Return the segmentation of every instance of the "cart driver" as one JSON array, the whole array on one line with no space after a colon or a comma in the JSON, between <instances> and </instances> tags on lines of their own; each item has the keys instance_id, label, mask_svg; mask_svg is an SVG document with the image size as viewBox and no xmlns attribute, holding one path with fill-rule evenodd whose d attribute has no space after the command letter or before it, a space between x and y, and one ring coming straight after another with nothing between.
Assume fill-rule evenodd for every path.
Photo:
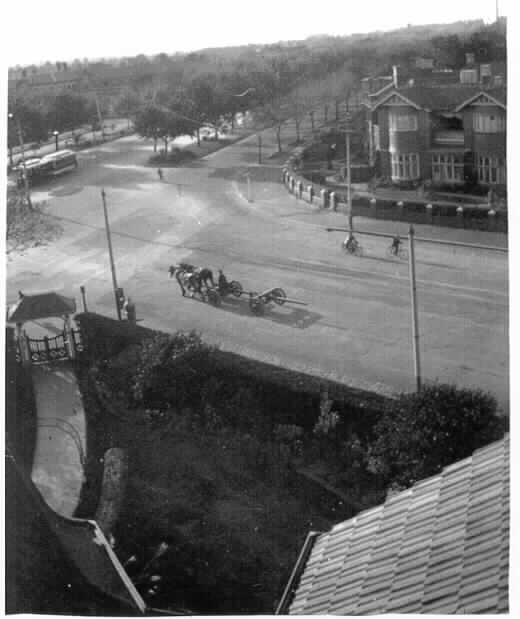
<instances>
[{"instance_id":1,"label":"cart driver","mask_svg":"<svg viewBox=\"0 0 520 619\"><path fill-rule=\"evenodd\" d=\"M221 268L218 271L218 287L220 291L224 291L227 289L228 285L228 281Z\"/></svg>"}]
</instances>

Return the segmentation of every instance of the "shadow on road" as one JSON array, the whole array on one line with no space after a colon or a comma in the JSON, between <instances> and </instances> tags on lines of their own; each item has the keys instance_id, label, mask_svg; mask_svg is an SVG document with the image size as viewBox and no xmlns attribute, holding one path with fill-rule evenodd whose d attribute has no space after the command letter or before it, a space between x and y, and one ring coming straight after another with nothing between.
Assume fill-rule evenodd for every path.
<instances>
[{"instance_id":1,"label":"shadow on road","mask_svg":"<svg viewBox=\"0 0 520 619\"><path fill-rule=\"evenodd\" d=\"M247 315L255 318L268 320L280 324L282 324L296 328L305 329L317 322L322 318L321 314L307 310L303 308L277 307L274 308L270 305L264 306L264 314L260 315L253 315L250 309L248 298L244 296L240 298L232 297L226 297L222 300L222 304L214 310L220 310L239 315ZM203 303L202 299L196 296L189 300L197 301Z\"/></svg>"}]
</instances>

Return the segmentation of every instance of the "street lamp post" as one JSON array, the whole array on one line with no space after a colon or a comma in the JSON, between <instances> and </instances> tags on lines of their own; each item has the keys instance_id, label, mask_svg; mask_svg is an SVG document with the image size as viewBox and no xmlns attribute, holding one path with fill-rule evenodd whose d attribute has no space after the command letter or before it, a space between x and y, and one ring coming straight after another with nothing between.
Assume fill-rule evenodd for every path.
<instances>
[{"instance_id":1,"label":"street lamp post","mask_svg":"<svg viewBox=\"0 0 520 619\"><path fill-rule=\"evenodd\" d=\"M113 254L110 229L106 201L106 194L104 189L102 189L101 193L103 204L104 215L106 232L110 263L113 287L115 297L116 309L118 320L122 320L119 295Z\"/></svg>"},{"instance_id":2,"label":"street lamp post","mask_svg":"<svg viewBox=\"0 0 520 619\"><path fill-rule=\"evenodd\" d=\"M413 344L414 366L414 372L416 383L416 389L419 393L421 389L422 383L421 373L419 337L418 316L416 285L415 266L414 228L410 224L409 231L409 272L412 313L412 326Z\"/></svg>"},{"instance_id":3,"label":"street lamp post","mask_svg":"<svg viewBox=\"0 0 520 619\"><path fill-rule=\"evenodd\" d=\"M350 125L351 116L347 112L345 128L345 175L347 186L347 207L348 225L351 231L353 228L352 202L351 179L351 163L350 140L350 135L352 131Z\"/></svg>"},{"instance_id":4,"label":"street lamp post","mask_svg":"<svg viewBox=\"0 0 520 619\"><path fill-rule=\"evenodd\" d=\"M56 129L53 133L55 140L55 150L58 151L59 149L59 133Z\"/></svg>"},{"instance_id":5,"label":"street lamp post","mask_svg":"<svg viewBox=\"0 0 520 619\"><path fill-rule=\"evenodd\" d=\"M26 165L25 156L25 150L24 146L22 130L21 125L19 118L12 113L8 113L8 119L15 121L20 146L22 162L22 166L23 170L22 172L26 198L28 206L32 209L32 205L30 193L29 182Z\"/></svg>"}]
</instances>

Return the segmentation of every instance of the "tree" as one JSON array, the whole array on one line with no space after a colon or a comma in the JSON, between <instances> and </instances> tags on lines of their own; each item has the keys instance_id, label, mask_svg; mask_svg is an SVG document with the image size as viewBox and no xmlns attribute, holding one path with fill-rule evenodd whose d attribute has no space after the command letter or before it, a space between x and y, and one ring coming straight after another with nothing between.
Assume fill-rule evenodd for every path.
<instances>
[{"instance_id":1,"label":"tree","mask_svg":"<svg viewBox=\"0 0 520 619\"><path fill-rule=\"evenodd\" d=\"M83 96L67 93L63 93L58 95L51 102L47 114L47 119L48 125L51 130L63 131L77 128L83 124L90 122L96 118L95 107Z\"/></svg>"},{"instance_id":2,"label":"tree","mask_svg":"<svg viewBox=\"0 0 520 619\"><path fill-rule=\"evenodd\" d=\"M224 110L222 96L217 90L214 84L214 79L210 76L205 75L197 78L193 81L189 90L189 97L192 103L192 111L195 119L199 119L203 123L208 123L214 125L217 137L217 126Z\"/></svg>"},{"instance_id":3,"label":"tree","mask_svg":"<svg viewBox=\"0 0 520 619\"><path fill-rule=\"evenodd\" d=\"M153 105L148 105L138 110L134 123L135 131L143 137L154 139L154 150L156 150L156 141L159 137L158 130L166 125L166 114L163 109Z\"/></svg>"},{"instance_id":4,"label":"tree","mask_svg":"<svg viewBox=\"0 0 520 619\"><path fill-rule=\"evenodd\" d=\"M49 131L48 123L45 114L38 108L23 101L19 101L9 109L16 119L8 122L8 147L11 148L18 146L19 142L19 138L17 130L17 121L22 131L22 137L25 143L36 142L40 142L47 139Z\"/></svg>"},{"instance_id":5,"label":"tree","mask_svg":"<svg viewBox=\"0 0 520 619\"><path fill-rule=\"evenodd\" d=\"M266 122L266 123L275 127L278 150L279 154L282 150L281 139L281 133L283 125L287 119L287 115L279 103L271 103L263 106L259 114L260 118Z\"/></svg>"},{"instance_id":6,"label":"tree","mask_svg":"<svg viewBox=\"0 0 520 619\"><path fill-rule=\"evenodd\" d=\"M166 154L168 151L168 144L170 140L182 135L193 135L193 123L186 118L178 110L159 105L149 105L140 109L135 118L135 129L138 134L144 137L153 138L154 140L161 139L164 141L165 149Z\"/></svg>"},{"instance_id":7,"label":"tree","mask_svg":"<svg viewBox=\"0 0 520 619\"><path fill-rule=\"evenodd\" d=\"M131 90L127 90L118 97L114 103L114 111L115 113L124 117L130 117L137 112L137 111L142 105L142 101L138 94Z\"/></svg>"},{"instance_id":8,"label":"tree","mask_svg":"<svg viewBox=\"0 0 520 619\"><path fill-rule=\"evenodd\" d=\"M480 390L459 389L452 385L442 384L433 384L424 387L420 392L402 395L388 406L384 411L374 430L376 439L370 449L369 456L372 470L382 476L386 483L407 487L421 479L436 474L445 466L455 461L469 456L476 449L502 436L508 423L497 415L497 403L493 396Z\"/></svg>"}]
</instances>

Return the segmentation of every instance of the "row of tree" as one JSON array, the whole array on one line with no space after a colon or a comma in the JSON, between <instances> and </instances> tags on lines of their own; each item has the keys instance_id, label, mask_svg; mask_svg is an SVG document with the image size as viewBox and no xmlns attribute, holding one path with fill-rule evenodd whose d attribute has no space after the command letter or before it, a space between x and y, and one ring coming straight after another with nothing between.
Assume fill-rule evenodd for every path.
<instances>
[{"instance_id":1,"label":"row of tree","mask_svg":"<svg viewBox=\"0 0 520 619\"><path fill-rule=\"evenodd\" d=\"M25 143L37 143L45 141L55 131L62 132L77 129L82 125L96 123L98 118L95 101L84 96L66 93L48 99L44 105L37 105L29 100L18 99L16 103L9 106L9 112L13 114L13 119L8 124L8 147L11 148L18 145L19 141L17 130L18 126L22 129L22 136Z\"/></svg>"},{"instance_id":2,"label":"row of tree","mask_svg":"<svg viewBox=\"0 0 520 619\"><path fill-rule=\"evenodd\" d=\"M441 65L456 68L464 63L464 51L477 51L478 60L500 60L505 54L505 36L501 24L486 26L477 22L456 24L440 29L434 26L413 27L392 32L346 37L317 37L294 44L281 44L217 49L182 55L160 54L151 59L141 56L134 58L136 66L149 67L150 74L137 74L125 85L100 96L100 105L116 115L135 117L137 128L142 135L164 139L166 143L181 133L197 134L199 128L206 124L217 126L224 119L233 124L236 113L248 109L261 110L265 120L279 128L287 118L295 119L297 135L301 118L311 109L332 100L344 101L363 76L390 73L392 64L412 66L417 56L433 57ZM21 120L25 139L29 142L40 141L55 130L64 131L96 120L96 105L88 93L50 95L43 101L31 102L29 87L21 104L19 98L14 110ZM17 137L11 125L8 133L9 145L16 145Z\"/></svg>"}]
</instances>

